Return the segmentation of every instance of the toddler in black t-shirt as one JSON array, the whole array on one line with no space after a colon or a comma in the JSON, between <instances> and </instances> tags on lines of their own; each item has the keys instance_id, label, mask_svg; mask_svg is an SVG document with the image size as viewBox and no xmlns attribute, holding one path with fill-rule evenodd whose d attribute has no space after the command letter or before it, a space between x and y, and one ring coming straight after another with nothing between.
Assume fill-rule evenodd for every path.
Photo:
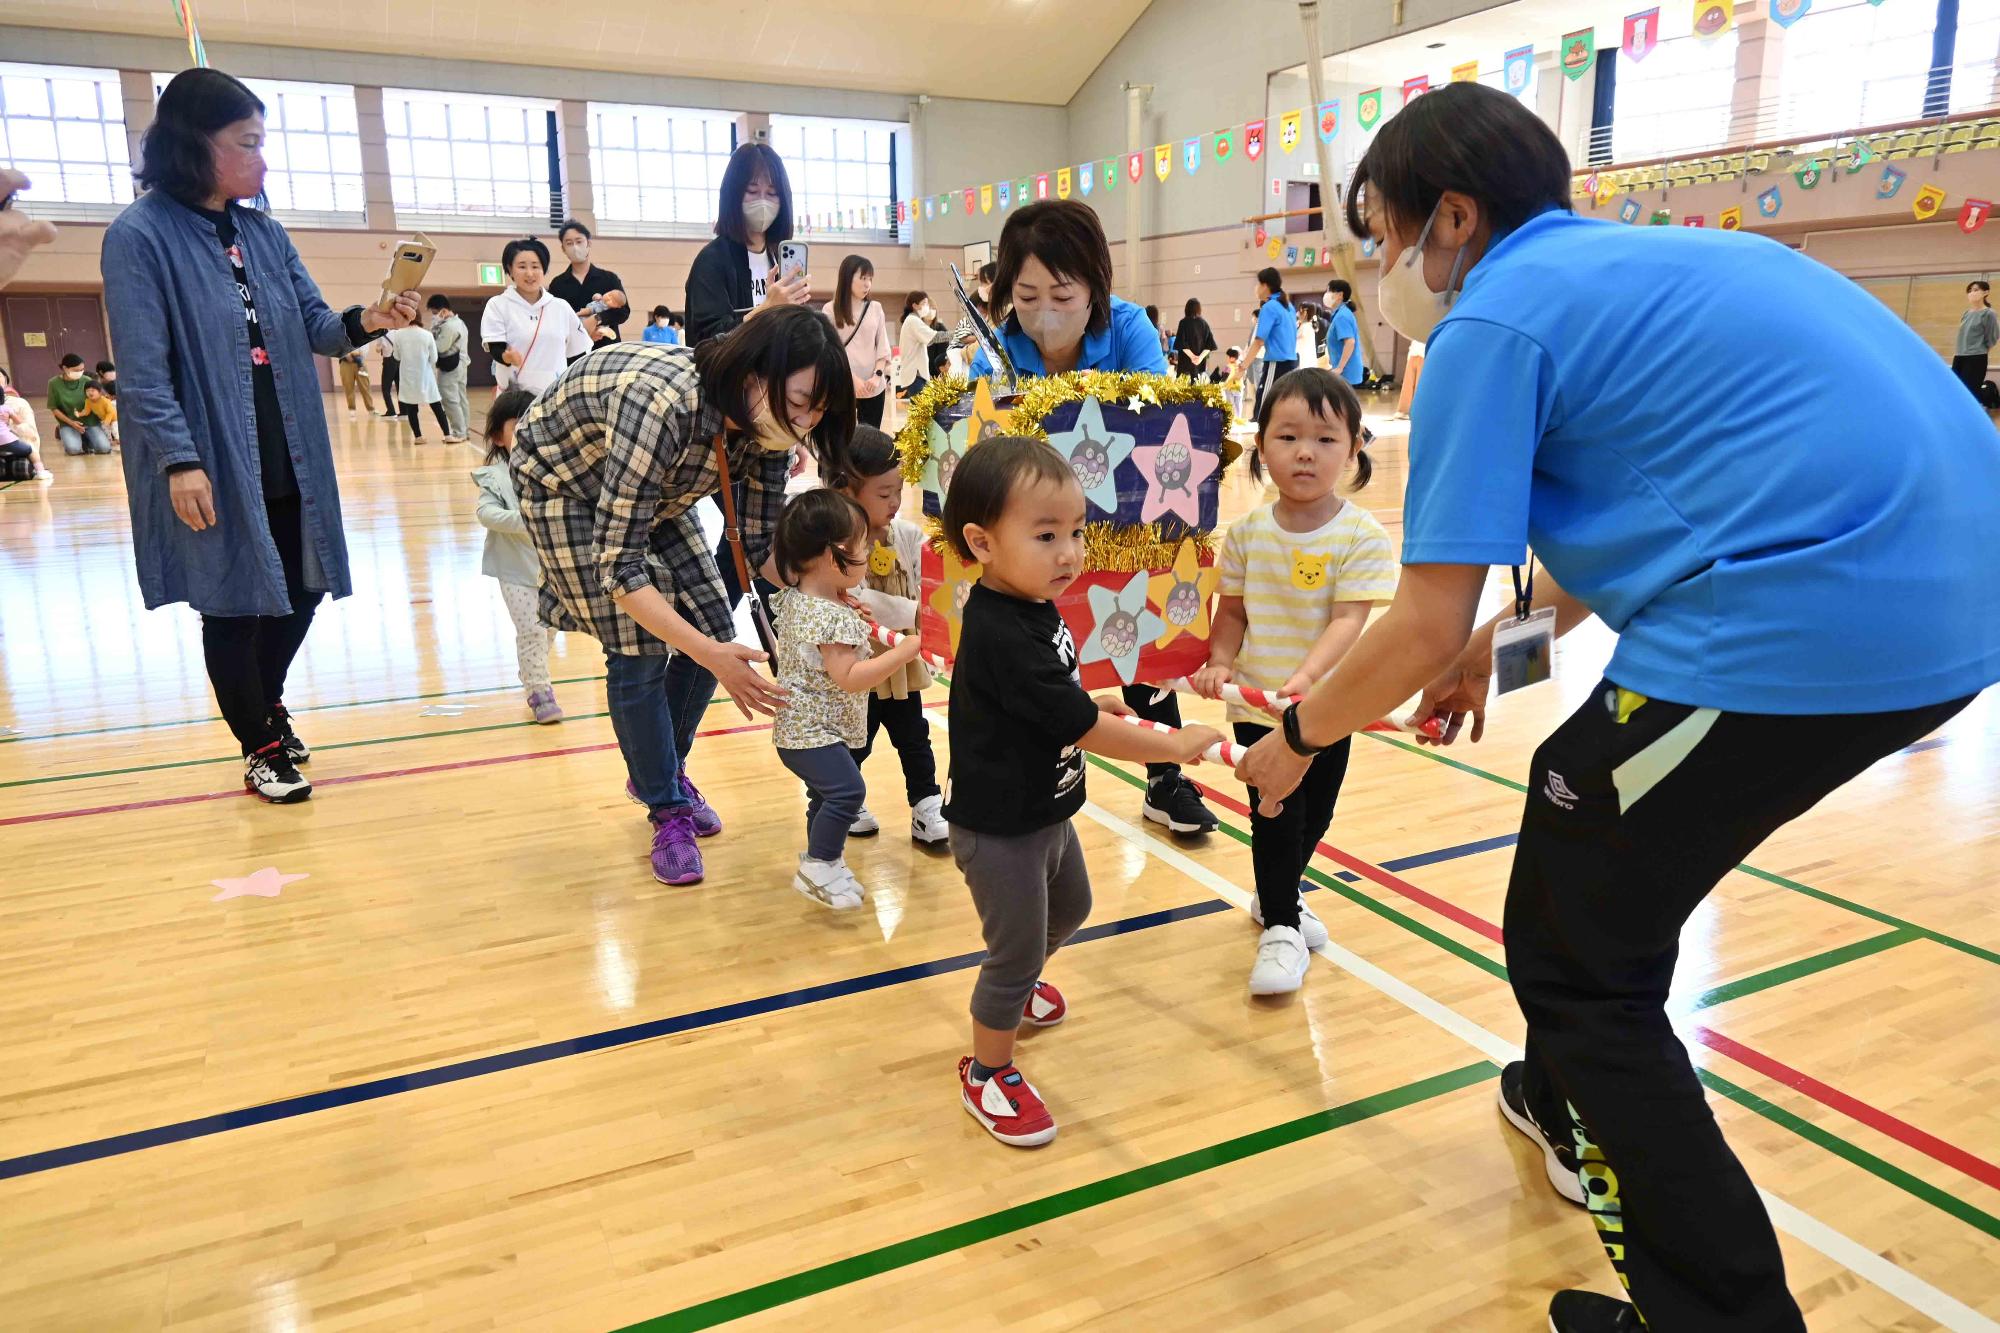
<instances>
[{"instance_id":1,"label":"toddler in black t-shirt","mask_svg":"<svg viewBox=\"0 0 2000 1333\"><path fill-rule=\"evenodd\" d=\"M950 693L951 762L944 807L954 860L965 876L981 920L987 951L971 1001L974 1053L959 1062L964 1106L996 1139L1015 1146L1037 1146L1055 1137L1056 1125L1034 1088L1011 1063L1019 1024L1052 1026L1067 1014L1063 996L1039 976L1047 958L1083 924L1091 905L1088 875L1071 819L1086 799L1082 750L1129 761L1194 763L1220 736L1214 729L1193 725L1171 735L1134 727L1104 716L1131 711L1114 699L1094 699L1079 686L1075 645L1053 601L1083 572L1085 499L1068 463L1044 441L1004 436L983 442L964 456L945 499L944 529L961 557L983 569L964 609Z\"/></svg>"}]
</instances>

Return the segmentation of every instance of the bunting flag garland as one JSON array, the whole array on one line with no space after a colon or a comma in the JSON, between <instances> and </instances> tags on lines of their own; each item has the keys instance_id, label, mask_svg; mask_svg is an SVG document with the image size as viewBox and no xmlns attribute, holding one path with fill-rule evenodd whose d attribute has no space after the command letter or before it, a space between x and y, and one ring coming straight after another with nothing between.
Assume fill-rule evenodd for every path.
<instances>
[{"instance_id":1,"label":"bunting flag garland","mask_svg":"<svg viewBox=\"0 0 2000 1333\"><path fill-rule=\"evenodd\" d=\"M1306 267L1315 267L1317 260L1317 250L1313 247L1306 247L1303 252L1303 262Z\"/></svg>"},{"instance_id":2,"label":"bunting flag garland","mask_svg":"<svg viewBox=\"0 0 2000 1333\"><path fill-rule=\"evenodd\" d=\"M1822 176L1822 165L1817 159L1806 163L1795 169L1794 174L1797 183L1802 190L1814 189Z\"/></svg>"},{"instance_id":3,"label":"bunting flag garland","mask_svg":"<svg viewBox=\"0 0 2000 1333\"><path fill-rule=\"evenodd\" d=\"M1299 248L1295 245L1290 245L1285 247L1284 259L1287 266L1296 266L1299 258Z\"/></svg>"},{"instance_id":4,"label":"bunting flag garland","mask_svg":"<svg viewBox=\"0 0 2000 1333\"><path fill-rule=\"evenodd\" d=\"M1595 66L1596 54L1594 27L1563 35L1560 48L1560 65L1566 77L1573 81L1579 80Z\"/></svg>"},{"instance_id":5,"label":"bunting flag garland","mask_svg":"<svg viewBox=\"0 0 2000 1333\"><path fill-rule=\"evenodd\" d=\"M1773 186L1758 196L1757 203L1760 214L1766 217L1775 217L1782 208L1782 197L1779 187Z\"/></svg>"},{"instance_id":6,"label":"bunting flag garland","mask_svg":"<svg viewBox=\"0 0 2000 1333\"><path fill-rule=\"evenodd\" d=\"M1339 125L1339 100L1335 99L1318 105L1317 124L1319 136L1322 142L1331 142L1337 137Z\"/></svg>"},{"instance_id":7,"label":"bunting flag garland","mask_svg":"<svg viewBox=\"0 0 2000 1333\"><path fill-rule=\"evenodd\" d=\"M1719 215L1718 226L1720 230L1729 231L1741 230L1742 210L1739 206L1726 209Z\"/></svg>"},{"instance_id":8,"label":"bunting flag garland","mask_svg":"<svg viewBox=\"0 0 2000 1333\"><path fill-rule=\"evenodd\" d=\"M1173 146L1169 144L1155 145L1153 153L1154 174L1159 181L1164 182L1169 178L1172 170Z\"/></svg>"},{"instance_id":9,"label":"bunting flag garland","mask_svg":"<svg viewBox=\"0 0 2000 1333\"><path fill-rule=\"evenodd\" d=\"M966 187L963 192L964 213L970 217L974 212L976 197L975 189L971 187Z\"/></svg>"},{"instance_id":10,"label":"bunting flag garland","mask_svg":"<svg viewBox=\"0 0 2000 1333\"><path fill-rule=\"evenodd\" d=\"M1930 221L1937 215L1946 198L1946 191L1934 185L1925 185L1919 191L1912 202L1912 211L1917 221Z\"/></svg>"},{"instance_id":11,"label":"bunting flag garland","mask_svg":"<svg viewBox=\"0 0 2000 1333\"><path fill-rule=\"evenodd\" d=\"M1683 225L1687 227L1700 228L1706 228L1706 216L1699 214L1687 215L1683 220Z\"/></svg>"},{"instance_id":12,"label":"bunting flag garland","mask_svg":"<svg viewBox=\"0 0 2000 1333\"><path fill-rule=\"evenodd\" d=\"M1992 201L1968 198L1963 204L1958 216L1957 225L1963 233L1970 234L1979 230L1986 222L1992 211Z\"/></svg>"},{"instance_id":13,"label":"bunting flag garland","mask_svg":"<svg viewBox=\"0 0 2000 1333\"><path fill-rule=\"evenodd\" d=\"M1273 235L1267 242L1266 251L1268 257L1275 259L1281 256L1283 245L1282 239Z\"/></svg>"},{"instance_id":14,"label":"bunting flag garland","mask_svg":"<svg viewBox=\"0 0 2000 1333\"><path fill-rule=\"evenodd\" d=\"M1201 136L1195 136L1184 141L1183 148L1183 162L1184 170L1190 174L1197 172L1201 164Z\"/></svg>"},{"instance_id":15,"label":"bunting flag garland","mask_svg":"<svg viewBox=\"0 0 2000 1333\"><path fill-rule=\"evenodd\" d=\"M1260 158L1263 151L1266 121L1260 119L1248 123L1245 127L1245 153L1250 160L1254 161Z\"/></svg>"},{"instance_id":16,"label":"bunting flag garland","mask_svg":"<svg viewBox=\"0 0 2000 1333\"><path fill-rule=\"evenodd\" d=\"M1144 177L1144 154L1136 152L1128 155L1126 163L1126 174L1131 183L1137 185Z\"/></svg>"},{"instance_id":17,"label":"bunting flag garland","mask_svg":"<svg viewBox=\"0 0 2000 1333\"><path fill-rule=\"evenodd\" d=\"M1364 257L1373 257L1378 247L1374 238L1370 236L1363 239L1361 245L1361 252Z\"/></svg>"},{"instance_id":18,"label":"bunting flag garland","mask_svg":"<svg viewBox=\"0 0 2000 1333\"><path fill-rule=\"evenodd\" d=\"M1035 180L1035 197L1037 201L1044 201L1048 199L1050 194L1050 173L1037 173Z\"/></svg>"},{"instance_id":19,"label":"bunting flag garland","mask_svg":"<svg viewBox=\"0 0 2000 1333\"><path fill-rule=\"evenodd\" d=\"M1012 189L1011 182L1003 180L997 184L997 193L998 205L1003 211L1008 209L1011 205L1011 199Z\"/></svg>"},{"instance_id":20,"label":"bunting flag garland","mask_svg":"<svg viewBox=\"0 0 2000 1333\"><path fill-rule=\"evenodd\" d=\"M1078 176L1078 185L1081 195L1087 197L1092 194L1094 183L1094 163L1087 162L1082 164L1077 168Z\"/></svg>"},{"instance_id":21,"label":"bunting flag garland","mask_svg":"<svg viewBox=\"0 0 2000 1333\"><path fill-rule=\"evenodd\" d=\"M1654 8L1627 16L1624 20L1624 35L1621 49L1626 58L1636 63L1641 61L1657 47L1657 38L1659 10Z\"/></svg>"},{"instance_id":22,"label":"bunting flag garland","mask_svg":"<svg viewBox=\"0 0 2000 1333\"><path fill-rule=\"evenodd\" d=\"M1594 170L1585 178L1583 185L1584 192L1595 200L1600 184L1600 174Z\"/></svg>"},{"instance_id":23,"label":"bunting flag garland","mask_svg":"<svg viewBox=\"0 0 2000 1333\"><path fill-rule=\"evenodd\" d=\"M926 220L932 219L935 214L935 206L936 202L933 197L926 196L923 202L924 206L924 216Z\"/></svg>"},{"instance_id":24,"label":"bunting flag garland","mask_svg":"<svg viewBox=\"0 0 2000 1333\"><path fill-rule=\"evenodd\" d=\"M1099 188L1106 193L1112 192L1116 187L1119 175L1117 161L1108 160L1100 164L1099 179Z\"/></svg>"},{"instance_id":25,"label":"bunting flag garland","mask_svg":"<svg viewBox=\"0 0 2000 1333\"><path fill-rule=\"evenodd\" d=\"M1788 28L1809 12L1812 7L1813 0L1770 0L1767 11L1768 17L1782 28Z\"/></svg>"},{"instance_id":26,"label":"bunting flag garland","mask_svg":"<svg viewBox=\"0 0 2000 1333\"><path fill-rule=\"evenodd\" d=\"M1280 119L1279 134L1279 142L1283 152L1289 155L1295 150L1300 140L1303 112L1295 110L1284 114Z\"/></svg>"},{"instance_id":27,"label":"bunting flag garland","mask_svg":"<svg viewBox=\"0 0 2000 1333\"><path fill-rule=\"evenodd\" d=\"M1029 178L1023 177L1016 182L1015 199L1017 206L1026 204L1031 200L1032 183Z\"/></svg>"},{"instance_id":28,"label":"bunting flag garland","mask_svg":"<svg viewBox=\"0 0 2000 1333\"><path fill-rule=\"evenodd\" d=\"M1595 197L1595 202L1599 207L1608 202L1616 194L1616 186L1610 182L1604 182L1599 187Z\"/></svg>"},{"instance_id":29,"label":"bunting flag garland","mask_svg":"<svg viewBox=\"0 0 2000 1333\"><path fill-rule=\"evenodd\" d=\"M1233 137L1231 131L1225 129L1214 133L1212 153L1218 162L1224 162L1230 159L1234 151Z\"/></svg>"},{"instance_id":30,"label":"bunting flag garland","mask_svg":"<svg viewBox=\"0 0 2000 1333\"><path fill-rule=\"evenodd\" d=\"M1455 82L1477 82L1479 74L1479 64L1476 59L1453 67L1450 74L1450 81Z\"/></svg>"},{"instance_id":31,"label":"bunting flag garland","mask_svg":"<svg viewBox=\"0 0 2000 1333\"><path fill-rule=\"evenodd\" d=\"M189 52L190 62L194 67L205 68L209 65L204 44L200 36L194 12L193 0L173 0L173 9L182 28Z\"/></svg>"},{"instance_id":32,"label":"bunting flag garland","mask_svg":"<svg viewBox=\"0 0 2000 1333\"><path fill-rule=\"evenodd\" d=\"M1650 226L1666 226L1671 224L1672 218L1671 210L1663 208L1654 211L1650 219Z\"/></svg>"},{"instance_id":33,"label":"bunting flag garland","mask_svg":"<svg viewBox=\"0 0 2000 1333\"><path fill-rule=\"evenodd\" d=\"M1636 199L1629 197L1621 204L1619 216L1619 220L1623 223L1631 224L1637 221L1641 212L1641 207Z\"/></svg>"},{"instance_id":34,"label":"bunting flag garland","mask_svg":"<svg viewBox=\"0 0 2000 1333\"><path fill-rule=\"evenodd\" d=\"M980 209L982 214L991 214L995 201L995 186L991 184L982 184L979 188Z\"/></svg>"},{"instance_id":35,"label":"bunting flag garland","mask_svg":"<svg viewBox=\"0 0 2000 1333\"><path fill-rule=\"evenodd\" d=\"M1377 124L1381 117L1382 103L1382 89L1377 88L1365 91L1358 95L1356 105L1358 122L1364 131L1369 131Z\"/></svg>"},{"instance_id":36,"label":"bunting flag garland","mask_svg":"<svg viewBox=\"0 0 2000 1333\"><path fill-rule=\"evenodd\" d=\"M1262 248L1267 243L1268 237L1267 227L1261 222L1255 225L1253 237L1255 247Z\"/></svg>"},{"instance_id":37,"label":"bunting flag garland","mask_svg":"<svg viewBox=\"0 0 2000 1333\"><path fill-rule=\"evenodd\" d=\"M1406 106L1412 101L1430 90L1429 79L1428 75L1419 75L1405 80L1402 86L1403 105Z\"/></svg>"},{"instance_id":38,"label":"bunting flag garland","mask_svg":"<svg viewBox=\"0 0 2000 1333\"><path fill-rule=\"evenodd\" d=\"M1856 171L1874 161L1878 155L1865 143L1857 141L1853 146L1854 153L1850 163L1850 170Z\"/></svg>"},{"instance_id":39,"label":"bunting flag garland","mask_svg":"<svg viewBox=\"0 0 2000 1333\"><path fill-rule=\"evenodd\" d=\"M1890 165L1885 167L1877 188L1876 197L1880 199L1888 199L1894 197L1900 189L1905 178L1905 173L1899 168Z\"/></svg>"},{"instance_id":40,"label":"bunting flag garland","mask_svg":"<svg viewBox=\"0 0 2000 1333\"><path fill-rule=\"evenodd\" d=\"M1068 167L1063 167L1056 172L1056 194L1059 199L1067 200L1070 196L1073 176L1072 169Z\"/></svg>"},{"instance_id":41,"label":"bunting flag garland","mask_svg":"<svg viewBox=\"0 0 2000 1333\"><path fill-rule=\"evenodd\" d=\"M1734 0L1693 0L1693 32L1696 37L1711 41L1734 28Z\"/></svg>"},{"instance_id":42,"label":"bunting flag garland","mask_svg":"<svg viewBox=\"0 0 2000 1333\"><path fill-rule=\"evenodd\" d=\"M1524 46L1506 52L1503 65L1503 83L1505 91L1518 98L1526 93L1532 80L1534 65L1534 47Z\"/></svg>"}]
</instances>

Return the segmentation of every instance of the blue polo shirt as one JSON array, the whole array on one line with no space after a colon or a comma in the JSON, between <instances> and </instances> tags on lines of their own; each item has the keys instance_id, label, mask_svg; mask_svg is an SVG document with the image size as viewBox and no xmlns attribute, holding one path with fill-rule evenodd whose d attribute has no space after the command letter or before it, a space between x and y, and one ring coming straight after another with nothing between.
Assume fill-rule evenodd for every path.
<instances>
[{"instance_id":1,"label":"blue polo shirt","mask_svg":"<svg viewBox=\"0 0 2000 1333\"><path fill-rule=\"evenodd\" d=\"M1633 227L1548 211L1504 238L1471 270L1463 292L1431 337L1411 416L1404 563L1518 564L1531 544L1557 581L1621 634L1607 674L1620 685L1655 698L1724 710L1801 715L1912 709L1972 694L2000 679L2000 436L1932 349L1868 293L1833 271L1764 237L1710 229Z\"/></svg>"},{"instance_id":2,"label":"blue polo shirt","mask_svg":"<svg viewBox=\"0 0 2000 1333\"><path fill-rule=\"evenodd\" d=\"M1263 359L1267 362L1297 361L1298 357L1296 313L1276 296L1271 296L1260 309L1253 336L1263 342Z\"/></svg>"},{"instance_id":3,"label":"blue polo shirt","mask_svg":"<svg viewBox=\"0 0 2000 1333\"><path fill-rule=\"evenodd\" d=\"M1111 318L1102 332L1086 332L1075 369L1167 373L1167 364L1158 331L1141 307L1115 296L1111 297ZM1011 313L997 331L1018 375L1046 375L1040 348L1021 329ZM970 365L969 376L975 380L992 375L992 367L983 347L976 349Z\"/></svg>"},{"instance_id":4,"label":"blue polo shirt","mask_svg":"<svg viewBox=\"0 0 2000 1333\"><path fill-rule=\"evenodd\" d=\"M1359 386L1364 376L1363 354L1358 334L1358 323L1352 310L1344 303L1333 313L1327 337L1327 351L1329 368L1340 361L1342 340L1352 340L1355 346L1344 370L1339 372L1349 384Z\"/></svg>"}]
</instances>

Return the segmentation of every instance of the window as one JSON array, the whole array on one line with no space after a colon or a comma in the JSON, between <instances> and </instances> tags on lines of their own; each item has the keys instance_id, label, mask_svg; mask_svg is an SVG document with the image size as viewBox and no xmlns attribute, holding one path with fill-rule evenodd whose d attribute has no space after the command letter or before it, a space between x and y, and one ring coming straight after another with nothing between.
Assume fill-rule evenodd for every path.
<instances>
[{"instance_id":1,"label":"window","mask_svg":"<svg viewBox=\"0 0 2000 1333\"><path fill-rule=\"evenodd\" d=\"M734 145L734 113L594 102L588 105L590 159L597 217L610 234L705 235L715 221L721 179Z\"/></svg>"},{"instance_id":2,"label":"window","mask_svg":"<svg viewBox=\"0 0 2000 1333\"><path fill-rule=\"evenodd\" d=\"M1734 29L1720 37L1707 40L1692 37L1663 41L1642 61L1634 63L1620 54L1598 57L1616 59L1611 161L1636 161L1720 147L1729 141L1739 35Z\"/></svg>"},{"instance_id":3,"label":"window","mask_svg":"<svg viewBox=\"0 0 2000 1333\"><path fill-rule=\"evenodd\" d=\"M116 70L0 63L0 161L26 174L33 184L28 198L42 217L75 220L106 219L134 197L131 156L126 135L119 77Z\"/></svg>"},{"instance_id":4,"label":"window","mask_svg":"<svg viewBox=\"0 0 2000 1333\"><path fill-rule=\"evenodd\" d=\"M907 196L907 182L900 178L909 159L907 125L901 123L772 115L771 144L785 162L793 194L794 213L804 231L807 219L819 215L862 219L859 230L877 233L886 239L893 234L895 200Z\"/></svg>"},{"instance_id":5,"label":"window","mask_svg":"<svg viewBox=\"0 0 2000 1333\"><path fill-rule=\"evenodd\" d=\"M2000 104L2000 0L1959 0L1958 17L1950 95L1950 110L1955 113L1983 110Z\"/></svg>"},{"instance_id":6,"label":"window","mask_svg":"<svg viewBox=\"0 0 2000 1333\"><path fill-rule=\"evenodd\" d=\"M273 213L286 223L333 226L356 225L364 221L366 208L355 99L352 86L246 78L242 80L265 105L266 194ZM153 87L156 101L174 74L154 72Z\"/></svg>"},{"instance_id":7,"label":"window","mask_svg":"<svg viewBox=\"0 0 2000 1333\"><path fill-rule=\"evenodd\" d=\"M550 158L555 102L477 94L384 89L383 106L393 199L401 219L461 229L507 231L545 226L553 203Z\"/></svg>"},{"instance_id":8,"label":"window","mask_svg":"<svg viewBox=\"0 0 2000 1333\"><path fill-rule=\"evenodd\" d=\"M1935 5L1926 2L1875 7L1857 0L1838 8L1815 8L1784 35L1776 133L1783 136L1838 133L1922 117L1927 74L1931 63Z\"/></svg>"}]
</instances>

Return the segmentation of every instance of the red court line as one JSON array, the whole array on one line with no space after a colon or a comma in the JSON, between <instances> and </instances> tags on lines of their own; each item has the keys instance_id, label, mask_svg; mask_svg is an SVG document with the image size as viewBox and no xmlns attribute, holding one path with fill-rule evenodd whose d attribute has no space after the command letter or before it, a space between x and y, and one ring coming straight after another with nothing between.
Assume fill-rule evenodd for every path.
<instances>
[{"instance_id":1,"label":"red court line","mask_svg":"<svg viewBox=\"0 0 2000 1333\"><path fill-rule=\"evenodd\" d=\"M1703 1026L1695 1026L1691 1035L1705 1046L1989 1187L2000 1189L2000 1167L1765 1054ZM1318 844L1319 853L1390 891L1427 907L1493 941L1505 943L1502 929L1465 909L1417 888L1395 875L1322 842ZM1248 816L1249 808L1239 800L1201 783L1205 796L1237 814Z\"/></svg>"}]
</instances>

